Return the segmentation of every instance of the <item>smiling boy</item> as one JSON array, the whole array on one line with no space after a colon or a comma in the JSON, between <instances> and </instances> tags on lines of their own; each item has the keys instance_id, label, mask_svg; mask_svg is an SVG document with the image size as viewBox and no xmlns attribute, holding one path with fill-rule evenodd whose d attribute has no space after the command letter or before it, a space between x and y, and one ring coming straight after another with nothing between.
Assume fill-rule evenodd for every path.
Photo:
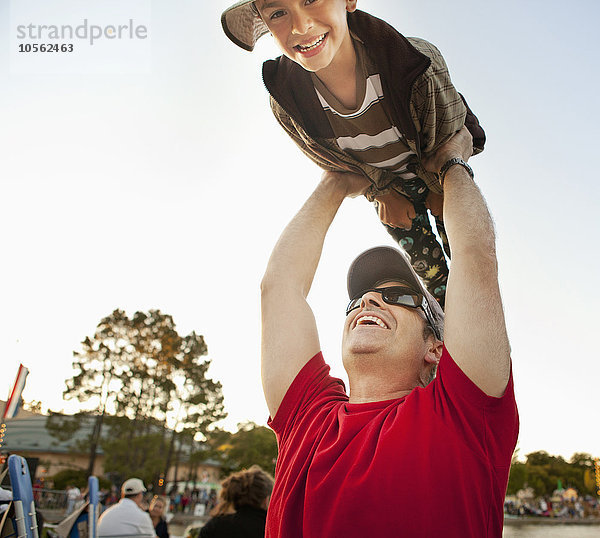
<instances>
[{"instance_id":1,"label":"smiling boy","mask_svg":"<svg viewBox=\"0 0 600 538\"><path fill-rule=\"evenodd\" d=\"M253 50L256 40L270 31L283 56L263 64L263 78L270 95L271 108L278 122L307 156L325 170L358 172L365 175L371 184L365 196L376 203L380 218L394 238L409 254L414 268L443 307L448 269L442 248L450 255L441 218L435 219L442 246L438 243L429 221L427 209L437 216L441 215L443 189L438 176L425 170L421 163L465 124L474 138L474 154L483 150L485 134L463 98L452 85L443 57L433 45L421 39L404 37L387 23L357 9L357 0L258 0L240 2L223 12L222 24L226 34L234 43L247 50Z\"/></svg>"}]
</instances>

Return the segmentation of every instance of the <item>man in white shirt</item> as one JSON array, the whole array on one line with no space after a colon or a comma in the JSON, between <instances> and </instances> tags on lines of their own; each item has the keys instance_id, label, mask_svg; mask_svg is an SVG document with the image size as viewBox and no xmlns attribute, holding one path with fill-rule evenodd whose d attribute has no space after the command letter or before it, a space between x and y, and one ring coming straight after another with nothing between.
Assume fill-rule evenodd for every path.
<instances>
[{"instance_id":1,"label":"man in white shirt","mask_svg":"<svg viewBox=\"0 0 600 538\"><path fill-rule=\"evenodd\" d=\"M146 490L142 480L135 478L130 478L123 483L121 500L115 505L106 510L100 517L98 523L98 537L134 536L157 537L149 514L142 509L143 494Z\"/></svg>"},{"instance_id":2,"label":"man in white shirt","mask_svg":"<svg viewBox=\"0 0 600 538\"><path fill-rule=\"evenodd\" d=\"M72 484L67 485L67 509L66 511L67 515L72 513L76 507L77 501L81 500L81 492L79 488Z\"/></svg>"}]
</instances>

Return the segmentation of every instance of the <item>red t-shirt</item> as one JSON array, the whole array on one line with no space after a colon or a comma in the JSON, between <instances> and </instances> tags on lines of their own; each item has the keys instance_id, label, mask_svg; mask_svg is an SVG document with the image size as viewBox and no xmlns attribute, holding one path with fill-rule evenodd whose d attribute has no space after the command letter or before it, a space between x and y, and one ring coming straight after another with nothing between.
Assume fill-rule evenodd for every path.
<instances>
[{"instance_id":1,"label":"red t-shirt","mask_svg":"<svg viewBox=\"0 0 600 538\"><path fill-rule=\"evenodd\" d=\"M266 537L294 538L461 537L502 537L503 505L511 459L518 435L518 415L514 396L512 375L502 398L489 397L464 375L444 347L436 379L424 388L416 388L405 398L360 404L349 404L342 380L331 377L321 353L312 358L299 373L288 390L276 415L269 423L277 436L279 448L274 487L268 511Z\"/></svg>"}]
</instances>

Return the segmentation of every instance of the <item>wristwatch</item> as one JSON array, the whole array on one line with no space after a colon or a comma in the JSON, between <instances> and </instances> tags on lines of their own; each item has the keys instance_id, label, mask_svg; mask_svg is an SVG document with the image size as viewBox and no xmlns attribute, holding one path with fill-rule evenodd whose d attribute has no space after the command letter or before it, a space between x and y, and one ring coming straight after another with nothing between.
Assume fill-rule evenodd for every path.
<instances>
[{"instance_id":1,"label":"wristwatch","mask_svg":"<svg viewBox=\"0 0 600 538\"><path fill-rule=\"evenodd\" d=\"M440 170L439 175L441 185L443 186L446 174L450 168L455 165L459 165L465 168L471 178L474 179L474 174L473 170L469 164L461 158L456 157L450 159L444 163Z\"/></svg>"}]
</instances>

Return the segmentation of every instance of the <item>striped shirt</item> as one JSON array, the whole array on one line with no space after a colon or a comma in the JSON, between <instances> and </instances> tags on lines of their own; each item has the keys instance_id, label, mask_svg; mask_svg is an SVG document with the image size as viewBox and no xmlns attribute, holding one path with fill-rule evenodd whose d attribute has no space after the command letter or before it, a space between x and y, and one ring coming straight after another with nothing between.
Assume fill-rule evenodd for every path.
<instances>
[{"instance_id":1,"label":"striped shirt","mask_svg":"<svg viewBox=\"0 0 600 538\"><path fill-rule=\"evenodd\" d=\"M337 144L341 150L350 154L357 160L375 167L392 171L402 180L410 180L416 178L416 174L408 169L408 164L416 162L416 155L409 147L404 136L393 123L384 98L380 75L369 60L363 45L359 40L354 39L357 56L357 107L353 109L346 108L325 86L316 75L312 74L313 83L318 97L334 133Z\"/></svg>"}]
</instances>

